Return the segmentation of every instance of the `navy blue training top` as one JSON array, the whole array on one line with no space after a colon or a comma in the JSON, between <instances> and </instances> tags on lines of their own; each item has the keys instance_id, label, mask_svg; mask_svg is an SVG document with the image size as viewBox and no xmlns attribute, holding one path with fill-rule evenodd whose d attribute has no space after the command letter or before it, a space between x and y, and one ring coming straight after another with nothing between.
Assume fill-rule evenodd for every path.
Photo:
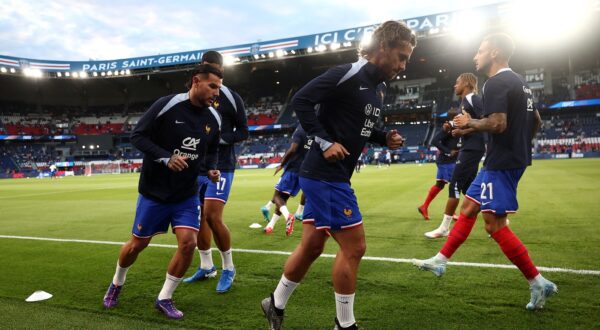
<instances>
[{"instance_id":1,"label":"navy blue training top","mask_svg":"<svg viewBox=\"0 0 600 330\"><path fill-rule=\"evenodd\" d=\"M308 138L305 132L300 125L298 125L292 136L292 142L298 145L295 154L291 155L289 160L285 166L285 171L299 172L302 163L304 159L306 154L310 147L312 143L312 139Z\"/></svg>"},{"instance_id":2,"label":"navy blue training top","mask_svg":"<svg viewBox=\"0 0 600 330\"><path fill-rule=\"evenodd\" d=\"M485 152L485 132L473 132L462 137L459 142L461 151L478 151ZM464 110L470 114L471 118L478 119L482 118L483 110L483 104L482 99L479 95L472 94L470 97L468 96L461 101L460 110Z\"/></svg>"},{"instance_id":3,"label":"navy blue training top","mask_svg":"<svg viewBox=\"0 0 600 330\"><path fill-rule=\"evenodd\" d=\"M225 172L232 172L236 169L237 159L235 152L235 144L248 139L248 127L244 104L240 95L222 84L220 91L219 96L212 106L220 114L222 121L218 156L218 170ZM207 172L206 167L202 166L199 171L199 175L207 176Z\"/></svg>"},{"instance_id":4,"label":"navy blue training top","mask_svg":"<svg viewBox=\"0 0 600 330\"><path fill-rule=\"evenodd\" d=\"M533 100L533 95L523 77L508 68L500 70L496 75L489 78L483 86L483 99L484 109L483 116L487 117L493 113L507 113L507 125L504 132L499 134L489 134L489 143L484 165L489 170L498 170L524 168L531 164L532 150L532 131L535 120Z\"/></svg>"},{"instance_id":5,"label":"navy blue training top","mask_svg":"<svg viewBox=\"0 0 600 330\"><path fill-rule=\"evenodd\" d=\"M206 162L206 168L217 169L219 135L221 120L216 110L208 107L198 107L193 105L189 99L189 93L171 95L158 99L144 114L138 122L131 135L131 142L138 149L144 153L143 163L138 188L139 193L146 197L161 202L176 202L181 201L197 193L197 177L200 165ZM170 157L175 154L188 158L187 163L189 167L178 173L168 169L167 164Z\"/></svg>"},{"instance_id":6,"label":"navy blue training top","mask_svg":"<svg viewBox=\"0 0 600 330\"><path fill-rule=\"evenodd\" d=\"M355 63L336 66L311 81L296 93L292 101L292 106L302 126L308 135L315 139L303 162L299 174L304 177L320 180L339 182L350 182L357 160L367 141L386 145L386 133L374 127L381 114L381 107L382 99L378 92L382 86L377 87L384 81L384 75L378 67L362 58ZM343 161L329 162L324 158L323 153L334 142L340 143L351 153Z\"/></svg>"}]
</instances>

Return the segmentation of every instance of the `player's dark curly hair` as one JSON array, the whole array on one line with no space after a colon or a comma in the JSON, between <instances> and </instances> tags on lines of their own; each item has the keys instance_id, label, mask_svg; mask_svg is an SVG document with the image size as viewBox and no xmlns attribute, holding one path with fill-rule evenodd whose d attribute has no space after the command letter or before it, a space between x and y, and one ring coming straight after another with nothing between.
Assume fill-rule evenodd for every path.
<instances>
[{"instance_id":1,"label":"player's dark curly hair","mask_svg":"<svg viewBox=\"0 0 600 330\"><path fill-rule=\"evenodd\" d=\"M372 34L370 43L361 47L358 54L362 57L373 54L381 46L388 48L395 48L403 45L404 44L409 44L413 47L417 45L416 36L411 29L407 27L405 23L397 21L386 21L378 27Z\"/></svg>"}]
</instances>

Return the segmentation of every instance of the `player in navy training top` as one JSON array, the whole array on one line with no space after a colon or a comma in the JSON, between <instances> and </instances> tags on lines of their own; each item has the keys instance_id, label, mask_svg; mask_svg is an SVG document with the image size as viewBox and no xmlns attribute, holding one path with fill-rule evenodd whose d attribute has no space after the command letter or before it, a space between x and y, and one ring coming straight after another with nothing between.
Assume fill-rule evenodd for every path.
<instances>
[{"instance_id":1,"label":"player in navy training top","mask_svg":"<svg viewBox=\"0 0 600 330\"><path fill-rule=\"evenodd\" d=\"M154 235L166 232L170 224L178 242L178 247L169 264L165 282L155 304L156 308L170 318L177 319L183 317L183 313L176 309L172 300L173 293L191 263L196 245L196 233L199 229L199 207L196 178L200 166L205 161L209 178L214 181L218 181L217 156L221 119L217 112L209 106L218 95L222 76L222 72L208 65L199 65L193 74L191 86L188 92L164 97L157 100L140 119L131 136L132 144L145 154L139 181L139 194L131 238L122 247L114 277L104 298L104 308L111 308L115 306L129 268L135 261L138 255L150 242Z\"/></svg>"},{"instance_id":2,"label":"player in navy training top","mask_svg":"<svg viewBox=\"0 0 600 330\"><path fill-rule=\"evenodd\" d=\"M222 85L219 96L211 106L220 113L222 120L218 167L221 175L219 181L215 183L208 180L204 171L200 171L198 181L200 185L199 192L199 197L202 208L201 228L196 239L200 257L200 265L195 273L183 281L189 283L217 276L217 272L212 259L211 242L211 232L215 237L215 242L221 255L222 263L222 274L216 288L217 292L223 293L229 290L235 277L235 269L232 258L231 243L231 236L228 228L223 222L223 212L232 186L237 159L234 148L235 144L248 138L248 131L246 115L243 100L236 92ZM202 57L202 64L209 64L220 70L223 70L223 60L221 54L215 51L206 51Z\"/></svg>"},{"instance_id":3,"label":"player in navy training top","mask_svg":"<svg viewBox=\"0 0 600 330\"><path fill-rule=\"evenodd\" d=\"M333 236L340 248L333 266L333 283L335 294L337 316L335 321L338 328L356 328L353 310L354 296L358 267L366 247L362 218L350 182L357 160L367 140L396 149L402 145L402 137L395 131L385 132L374 129L381 112L381 99L376 87L404 70L416 44L416 37L404 23L389 20L378 27L373 33L371 42L360 51L361 57L356 63L337 66L311 81L297 92L291 104L306 134L315 138L300 169L300 185L306 196L301 243L287 260L281 280L272 295L262 301L261 305L272 329L280 329L283 321L283 310L294 289L302 279L314 261L322 252L329 233ZM315 109L318 104L318 115Z\"/></svg>"},{"instance_id":4,"label":"player in navy training top","mask_svg":"<svg viewBox=\"0 0 600 330\"><path fill-rule=\"evenodd\" d=\"M292 142L282 159L274 174L275 176L281 169L285 169L283 174L275 187L275 191L272 200L260 209L268 223L263 230L267 234L272 233L275 225L282 214L286 220L286 235L289 236L293 232L295 215L290 213L286 204L290 196L295 197L300 190L299 179L298 172L307 151L310 147L313 141L312 139L308 138L305 132L299 124L292 135ZM298 211L296 213L302 215L305 198L304 193L302 195ZM277 206L272 217L269 222L268 216L270 208L273 204Z\"/></svg>"},{"instance_id":5,"label":"player in navy training top","mask_svg":"<svg viewBox=\"0 0 600 330\"><path fill-rule=\"evenodd\" d=\"M453 137L450 132L442 128L432 139L432 143L438 150L436 161L437 171L435 185L431 186L425 199L424 203L417 207L417 211L422 215L425 220L429 220L428 209L430 203L445 186L446 184L450 182L458 154L458 137Z\"/></svg>"},{"instance_id":6,"label":"player in navy training top","mask_svg":"<svg viewBox=\"0 0 600 330\"><path fill-rule=\"evenodd\" d=\"M498 244L505 255L522 273L529 283L531 298L525 308L532 310L542 308L548 298L557 292L557 286L543 277L533 263L524 245L506 224L507 214L516 212L518 207L516 196L518 182L527 166L531 165L531 143L541 122L539 115L533 104L532 93L523 77L512 71L509 67L508 62L514 50L514 42L507 34L493 34L484 38L474 58L477 70L489 77L483 87L483 119L473 119L467 111L453 120L458 128L489 132L488 148L484 165L468 189L461 208L461 213L457 222L450 232L448 239L438 254L428 260L413 260L413 264L423 270L428 270L440 277L445 271L447 262L466 239L474 226L478 213L482 211L486 230Z\"/></svg>"},{"instance_id":7,"label":"player in navy training top","mask_svg":"<svg viewBox=\"0 0 600 330\"><path fill-rule=\"evenodd\" d=\"M485 152L484 132L475 132L474 129L464 129L456 128L452 129L450 123L445 123L443 127L455 137L460 139L458 145L460 148L458 158L449 185L449 197L445 207L445 210L442 222L439 227L424 234L427 238L438 238L448 236L449 226L454 216L455 211L458 206L461 192L465 194L467 189L477 174L479 163ZM476 95L478 81L476 76L471 73L463 73L457 78L454 88L455 94L461 97L460 112L465 111L469 113L472 118L480 119L483 111L483 104L480 96Z\"/></svg>"}]
</instances>

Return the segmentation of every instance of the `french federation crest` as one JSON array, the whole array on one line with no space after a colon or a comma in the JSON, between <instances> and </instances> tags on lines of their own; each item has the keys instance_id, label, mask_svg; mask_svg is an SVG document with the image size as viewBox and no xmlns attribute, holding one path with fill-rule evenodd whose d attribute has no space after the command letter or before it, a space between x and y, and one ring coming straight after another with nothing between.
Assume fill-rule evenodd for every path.
<instances>
[{"instance_id":1,"label":"french federation crest","mask_svg":"<svg viewBox=\"0 0 600 330\"><path fill-rule=\"evenodd\" d=\"M344 214L348 217L352 216L352 209L348 208L344 208Z\"/></svg>"},{"instance_id":2,"label":"french federation crest","mask_svg":"<svg viewBox=\"0 0 600 330\"><path fill-rule=\"evenodd\" d=\"M205 126L205 131L207 135L210 134L211 128L208 124Z\"/></svg>"}]
</instances>

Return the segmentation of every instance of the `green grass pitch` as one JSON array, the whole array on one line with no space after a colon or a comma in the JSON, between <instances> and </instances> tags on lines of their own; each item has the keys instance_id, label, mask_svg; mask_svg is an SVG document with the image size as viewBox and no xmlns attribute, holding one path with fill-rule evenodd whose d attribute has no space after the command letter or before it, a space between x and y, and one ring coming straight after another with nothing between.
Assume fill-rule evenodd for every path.
<instances>
[{"instance_id":1,"label":"green grass pitch","mask_svg":"<svg viewBox=\"0 0 600 330\"><path fill-rule=\"evenodd\" d=\"M109 311L102 309L102 297L112 277L120 245L44 241L0 238L0 328L150 329L155 328L233 329L266 329L267 325L259 306L261 300L274 289L281 275L286 255L233 252L238 273L232 290L224 295L215 293L216 279L190 285L182 283L173 297L185 316L181 321L170 321L153 309L153 303L163 283L167 264L174 252L172 248L148 247L130 270L117 307ZM361 329L440 328L448 329L483 328L521 329L600 328L600 276L553 272L543 274L559 286L559 294L551 299L543 311L529 312L524 308L529 299L528 285L517 270L509 269L450 266L445 276L439 279L406 263L364 260L361 264L355 306L356 321ZM511 226L524 243L537 266L600 270L600 159L537 161L525 173L518 190L520 209L511 219ZM56 180L21 179L0 181L0 235L6 235L124 242L129 238L137 195L137 174L63 178ZM441 192L430 207L431 222L422 220L416 209L435 180L435 166L411 164L380 168L370 166L352 178L364 220L367 239L367 256L395 258L426 258L436 253L444 241L424 239L423 233L436 227L441 219L448 190ZM299 241L302 227L299 223L292 237L285 237L282 219L271 236L248 226L255 221L264 225L259 209L271 197L277 178L272 176L273 170L242 170L237 172L224 218L232 233L233 249L292 251ZM332 329L335 307L331 282L332 258L319 258L288 303L284 327L288 329ZM453 261L510 264L493 241L486 236L481 217L471 236L455 255ZM35 290L44 290L55 295L51 300L28 304L23 300ZM174 234L156 236L152 243L175 244ZM337 246L331 239L324 253L335 253ZM297 197L289 202L289 210L295 210L298 201ZM214 252L215 264L220 265L220 256Z\"/></svg>"}]
</instances>

